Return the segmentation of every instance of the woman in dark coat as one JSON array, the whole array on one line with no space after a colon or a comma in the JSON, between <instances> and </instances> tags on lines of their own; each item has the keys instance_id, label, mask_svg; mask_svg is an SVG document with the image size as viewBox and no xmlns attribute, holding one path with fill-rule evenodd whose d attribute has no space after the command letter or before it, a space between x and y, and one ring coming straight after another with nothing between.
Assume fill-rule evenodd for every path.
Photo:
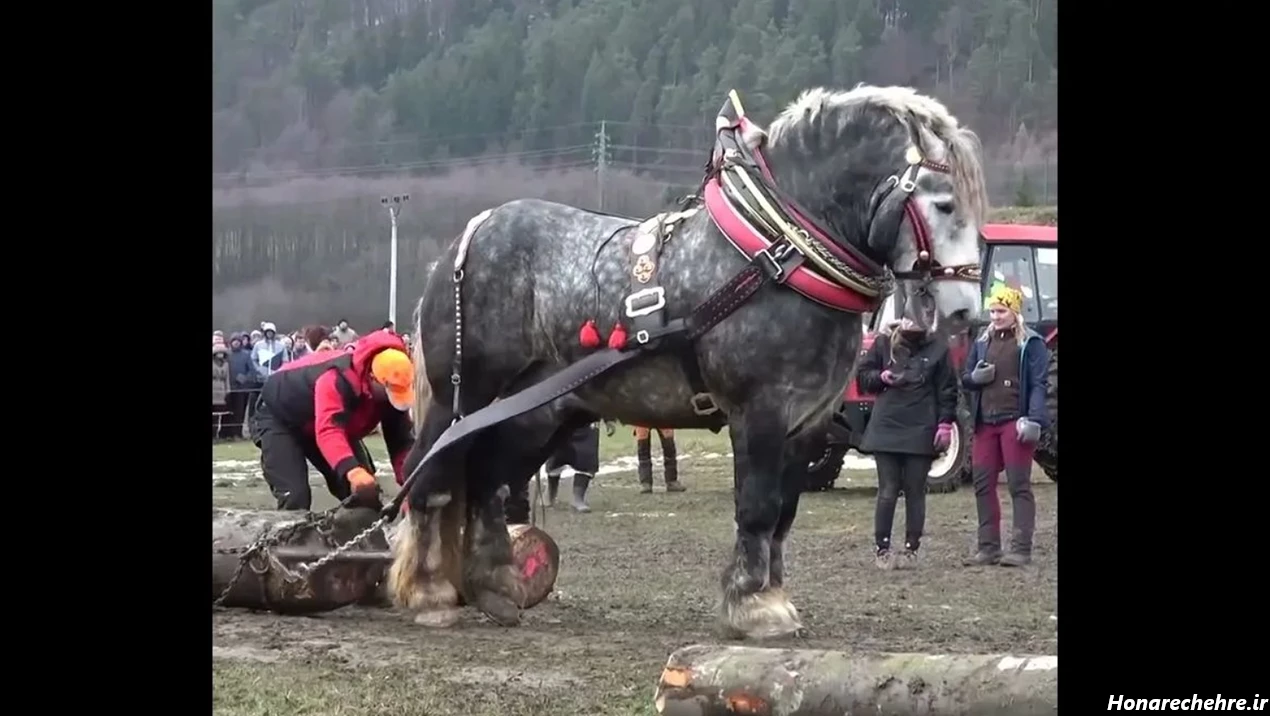
<instances>
[{"instance_id":1,"label":"woman in dark coat","mask_svg":"<svg viewBox=\"0 0 1270 716\"><path fill-rule=\"evenodd\" d=\"M862 360L857 373L859 392L877 396L860 448L874 457L879 487L875 511L876 565L883 569L908 566L914 562L924 528L926 480L935 456L948 449L956 416L958 393L957 376L950 363L946 343L941 337L917 328L906 319L880 333ZM906 514L905 545L897 563L891 549L891 531L900 490L905 494Z\"/></svg>"}]
</instances>

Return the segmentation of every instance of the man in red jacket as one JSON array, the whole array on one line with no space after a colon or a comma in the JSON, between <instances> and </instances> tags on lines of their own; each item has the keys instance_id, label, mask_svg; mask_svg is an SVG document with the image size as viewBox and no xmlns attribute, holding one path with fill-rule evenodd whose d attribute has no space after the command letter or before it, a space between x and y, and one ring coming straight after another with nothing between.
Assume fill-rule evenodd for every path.
<instances>
[{"instance_id":1,"label":"man in red jacket","mask_svg":"<svg viewBox=\"0 0 1270 716\"><path fill-rule=\"evenodd\" d=\"M351 350L316 352L283 365L264 384L251 425L252 440L260 449L262 469L280 510L310 510L312 496L308 480L308 463L324 476L330 493L341 502L356 492L359 502L372 506L379 504L377 485L366 456L359 458L354 446L380 424L398 483L404 478L403 463L413 441L409 409L413 403L414 370L401 337L381 329L351 344Z\"/></svg>"}]
</instances>

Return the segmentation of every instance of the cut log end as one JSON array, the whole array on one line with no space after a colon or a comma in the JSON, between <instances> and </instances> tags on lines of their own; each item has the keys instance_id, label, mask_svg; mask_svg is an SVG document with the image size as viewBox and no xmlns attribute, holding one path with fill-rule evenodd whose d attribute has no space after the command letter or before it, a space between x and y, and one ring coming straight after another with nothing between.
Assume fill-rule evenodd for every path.
<instances>
[{"instance_id":1,"label":"cut log end","mask_svg":"<svg viewBox=\"0 0 1270 716\"><path fill-rule=\"evenodd\" d=\"M851 654L829 651L698 645L681 648L671 655L659 681L654 700L657 712L666 716L709 716L716 714L811 716L862 712L896 714L975 714L984 716L1057 713L1057 656L882 654Z\"/></svg>"}]
</instances>

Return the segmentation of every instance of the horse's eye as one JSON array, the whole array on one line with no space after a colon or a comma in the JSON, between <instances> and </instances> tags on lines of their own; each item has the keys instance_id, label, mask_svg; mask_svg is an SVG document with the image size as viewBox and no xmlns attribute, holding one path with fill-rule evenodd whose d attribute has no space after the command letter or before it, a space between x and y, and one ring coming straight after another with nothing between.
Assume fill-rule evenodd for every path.
<instances>
[{"instance_id":1,"label":"horse's eye","mask_svg":"<svg viewBox=\"0 0 1270 716\"><path fill-rule=\"evenodd\" d=\"M953 214L955 206L953 201L945 201L943 202L935 202L934 205L939 212L945 214Z\"/></svg>"}]
</instances>

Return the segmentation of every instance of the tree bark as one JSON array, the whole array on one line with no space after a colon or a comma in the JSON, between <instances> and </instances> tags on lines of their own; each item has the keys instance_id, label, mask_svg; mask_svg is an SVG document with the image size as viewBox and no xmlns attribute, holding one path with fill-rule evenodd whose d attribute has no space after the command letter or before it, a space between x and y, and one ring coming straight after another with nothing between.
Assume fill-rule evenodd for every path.
<instances>
[{"instance_id":1,"label":"tree bark","mask_svg":"<svg viewBox=\"0 0 1270 716\"><path fill-rule=\"evenodd\" d=\"M220 606L258 609L287 614L302 614L329 611L365 599L374 592L389 566L383 563L331 563L298 580L293 571L299 564L271 559L267 549L248 561L235 581L243 551L266 533L282 545L328 551L351 538L372 524L378 517L377 511L367 508L339 509L332 520L329 534L323 535L307 518L307 513L295 512L227 510L213 508L213 579L212 598L214 603L232 585ZM381 530L351 549L361 551L382 551L388 549L388 543Z\"/></svg>"},{"instance_id":2,"label":"tree bark","mask_svg":"<svg viewBox=\"0 0 1270 716\"><path fill-rule=\"evenodd\" d=\"M1057 714L1057 656L1018 657L1007 655L848 654L843 652L698 645L678 649L669 659L654 695L657 712L666 716L720 716L736 714L759 716L824 716L855 713L895 716L926 714L979 716Z\"/></svg>"}]
</instances>

